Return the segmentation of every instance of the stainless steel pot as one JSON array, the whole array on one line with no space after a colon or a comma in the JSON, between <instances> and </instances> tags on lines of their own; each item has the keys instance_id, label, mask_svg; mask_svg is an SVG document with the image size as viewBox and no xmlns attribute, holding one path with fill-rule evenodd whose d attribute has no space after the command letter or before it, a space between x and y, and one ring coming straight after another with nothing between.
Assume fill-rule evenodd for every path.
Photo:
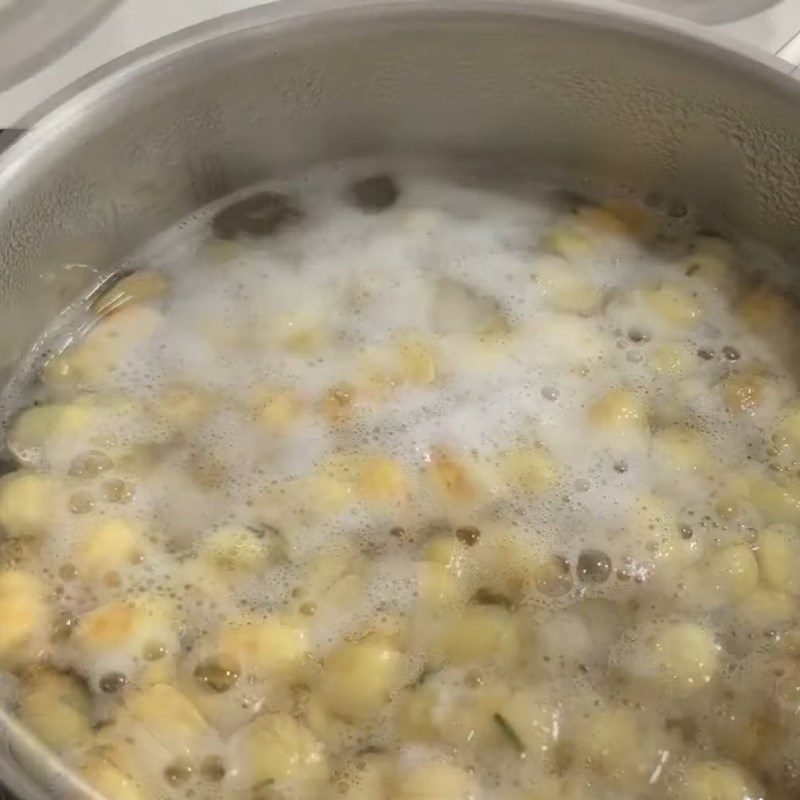
<instances>
[{"instance_id":1,"label":"stainless steel pot","mask_svg":"<svg viewBox=\"0 0 800 800\"><path fill-rule=\"evenodd\" d=\"M537 0L285 0L193 28L138 51L68 90L33 116L33 129L0 158L0 361L6 371L62 306L111 268L119 256L201 204L274 172L321 159L376 152L471 154L515 160L525 168L570 170L620 179L689 199L707 213L763 238L790 254L800 252L800 86L784 74L780 61L710 44L692 30L665 21L583 6ZM1 715L0 778L25 800L86 793L10 719ZM65 263L90 267L64 270Z\"/></svg>"}]
</instances>

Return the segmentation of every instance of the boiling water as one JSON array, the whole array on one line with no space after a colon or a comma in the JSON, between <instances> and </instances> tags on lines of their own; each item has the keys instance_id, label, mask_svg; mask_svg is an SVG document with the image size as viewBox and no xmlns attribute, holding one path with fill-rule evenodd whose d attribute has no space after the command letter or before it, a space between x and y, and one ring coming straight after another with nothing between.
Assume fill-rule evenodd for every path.
<instances>
[{"instance_id":1,"label":"boiling water","mask_svg":"<svg viewBox=\"0 0 800 800\"><path fill-rule=\"evenodd\" d=\"M585 185L581 195L531 181L508 181L416 163L328 165L227 199L162 235L122 265L119 276L65 316L9 389L7 403L23 409L10 428L8 446L21 467L0 485L7 571L0 575L0 612L22 620L0 639L0 654L14 680L7 694L22 718L102 791L123 798L174 796L488 798L789 797L800 785L798 596L800 592L800 513L797 312L789 298L791 271L769 252L704 232L681 205Z\"/></svg>"}]
</instances>

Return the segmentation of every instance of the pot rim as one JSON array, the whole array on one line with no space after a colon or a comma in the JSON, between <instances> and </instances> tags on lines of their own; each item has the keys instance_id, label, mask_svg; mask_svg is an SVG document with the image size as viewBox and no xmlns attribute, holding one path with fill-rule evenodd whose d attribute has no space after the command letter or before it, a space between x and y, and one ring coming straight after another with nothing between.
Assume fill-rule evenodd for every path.
<instances>
[{"instance_id":1,"label":"pot rim","mask_svg":"<svg viewBox=\"0 0 800 800\"><path fill-rule=\"evenodd\" d=\"M756 73L760 79L800 100L800 85L791 75L793 66L781 58L688 21L648 9L624 5L613 0L274 0L268 3L224 15L187 27L141 46L101 66L62 89L21 118L0 157L0 198L13 198L15 181L24 181L28 172L56 141L70 133L117 92L160 69L179 63L186 53L205 46L211 48L227 37L252 31L253 36L267 27L278 33L299 30L306 25L343 20L363 21L390 16L397 19L422 15L442 18L451 13L500 18L511 16L579 24L600 29L622 31L655 44L699 54L752 77ZM19 127L26 132L18 137Z\"/></svg>"},{"instance_id":2,"label":"pot rim","mask_svg":"<svg viewBox=\"0 0 800 800\"><path fill-rule=\"evenodd\" d=\"M693 22L650 9L608 0L272 0L261 5L221 15L192 25L151 41L109 61L57 91L19 119L13 127L30 130L54 115L64 116L88 107L152 65L177 56L191 48L253 28L268 26L295 27L310 17L317 21L326 17L392 15L399 17L416 13L431 14L452 12L494 15L512 14L535 18L574 22L628 31L661 43L677 45L743 67L789 76L795 66L776 55ZM5 158L0 158L0 168L4 166Z\"/></svg>"}]
</instances>

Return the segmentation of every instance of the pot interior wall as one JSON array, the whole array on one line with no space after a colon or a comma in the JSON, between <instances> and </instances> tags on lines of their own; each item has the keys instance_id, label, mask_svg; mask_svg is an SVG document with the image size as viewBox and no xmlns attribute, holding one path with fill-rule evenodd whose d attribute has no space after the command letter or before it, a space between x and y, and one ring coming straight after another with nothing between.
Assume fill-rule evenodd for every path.
<instances>
[{"instance_id":1,"label":"pot interior wall","mask_svg":"<svg viewBox=\"0 0 800 800\"><path fill-rule=\"evenodd\" d=\"M297 163L367 152L476 153L521 161L527 169L564 169L613 177L689 197L712 214L791 248L799 241L795 222L800 201L800 111L791 82L763 66L680 37L611 18L526 4L466 2L446 11L436 3L366 7L299 17L267 25L250 15L242 29L161 59L150 59L127 77L107 80L98 88L71 99L0 163L0 336L3 362L9 363L79 287L81 271L58 269L76 261L104 271L134 245L210 199Z\"/></svg>"}]
</instances>

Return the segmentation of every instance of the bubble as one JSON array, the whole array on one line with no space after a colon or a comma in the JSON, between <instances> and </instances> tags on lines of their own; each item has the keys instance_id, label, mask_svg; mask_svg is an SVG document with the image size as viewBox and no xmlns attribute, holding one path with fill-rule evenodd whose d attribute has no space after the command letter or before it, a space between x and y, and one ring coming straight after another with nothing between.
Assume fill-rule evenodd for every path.
<instances>
[{"instance_id":1,"label":"bubble","mask_svg":"<svg viewBox=\"0 0 800 800\"><path fill-rule=\"evenodd\" d=\"M200 764L200 774L203 779L213 783L218 783L222 781L226 775L226 771L223 759L217 755L210 755L203 758Z\"/></svg>"},{"instance_id":2,"label":"bubble","mask_svg":"<svg viewBox=\"0 0 800 800\"><path fill-rule=\"evenodd\" d=\"M113 468L113 462L106 454L98 450L91 450L77 456L72 460L69 470L70 475L77 478L92 479Z\"/></svg>"},{"instance_id":3,"label":"bubble","mask_svg":"<svg viewBox=\"0 0 800 800\"><path fill-rule=\"evenodd\" d=\"M631 328L628 332L628 338L635 343L646 343L650 341L651 337L647 331L637 328Z\"/></svg>"},{"instance_id":4,"label":"bubble","mask_svg":"<svg viewBox=\"0 0 800 800\"><path fill-rule=\"evenodd\" d=\"M607 554L602 551L593 549L582 550L579 556L577 564L577 573L580 580L585 583L603 583L608 580L612 572L612 563Z\"/></svg>"},{"instance_id":5,"label":"bubble","mask_svg":"<svg viewBox=\"0 0 800 800\"><path fill-rule=\"evenodd\" d=\"M95 502L93 497L88 491L78 491L71 494L69 500L69 510L74 514L86 514L95 509Z\"/></svg>"},{"instance_id":6,"label":"bubble","mask_svg":"<svg viewBox=\"0 0 800 800\"><path fill-rule=\"evenodd\" d=\"M161 660L168 654L168 650L163 644L156 642L150 642L144 647L143 655L146 661L153 662Z\"/></svg>"},{"instance_id":7,"label":"bubble","mask_svg":"<svg viewBox=\"0 0 800 800\"><path fill-rule=\"evenodd\" d=\"M560 597L568 593L572 588L572 580L568 562L563 557L552 557L536 568L535 575L535 584L538 591L551 598Z\"/></svg>"},{"instance_id":8,"label":"bubble","mask_svg":"<svg viewBox=\"0 0 800 800\"><path fill-rule=\"evenodd\" d=\"M231 663L226 663L217 659L209 659L200 663L194 670L194 676L201 685L209 688L218 693L227 692L235 686L239 679L239 668Z\"/></svg>"},{"instance_id":9,"label":"bubble","mask_svg":"<svg viewBox=\"0 0 800 800\"><path fill-rule=\"evenodd\" d=\"M105 501L112 503L125 504L129 503L133 500L134 492L132 485L121 479L112 479L102 484L101 489L101 495Z\"/></svg>"},{"instance_id":10,"label":"bubble","mask_svg":"<svg viewBox=\"0 0 800 800\"><path fill-rule=\"evenodd\" d=\"M704 565L710 548L753 539L761 521L749 505L723 495L725 470L740 463L755 477L768 468L757 443L795 392L774 342L745 330L725 295L684 273L693 225L691 215L670 217L668 196L651 213L663 230L645 245L613 236L580 265L607 300L601 314L581 317L553 310L529 279L531 251L553 221L539 190L487 192L480 180L462 183L390 170L403 179L402 203L361 230L338 209L337 198L351 176L343 166L337 178L275 184L280 192L296 189L309 214L302 235L236 244L233 256L212 255L202 233L208 214L202 211L128 266L157 265L171 281L159 333L116 366L112 385L91 390L137 404L138 412L113 412L110 425L49 455L67 500L84 491L84 516L129 519L140 535L131 558L89 574L74 554L87 520L66 513L46 536L28 541L19 565L43 578L55 614L82 613L112 600L146 594L169 600L169 626L144 633L126 652L78 664L68 639L50 646L55 665L74 664L92 685L117 670L135 684L138 671L176 660L180 688L238 712L244 697L248 714L301 711L300 687L245 675L207 650L207 637L231 622L277 616L292 607L311 648L298 683L344 641L358 641L376 625L419 623L402 637L411 679L426 666L420 642L433 624L419 570L435 533L457 557L443 572L456 571L464 602L539 623L553 613L571 617L560 638L597 638L635 618L687 615L695 566L669 573L667 547L689 548L696 565ZM603 650L538 662L554 699L565 700L564 731L575 730L585 710L581 690L597 696L598 705L638 710L632 686L618 687ZM429 282L432 250L439 273L502 306L506 330L435 337ZM321 487L320 468L331 457L355 455L397 460L408 480L410 494L399 503L373 504L359 496L358 475ZM768 375L776 406L763 419L720 419L715 383L743 359L727 355L727 341ZM641 396L647 423L643 437L602 435L586 426L589 403L622 385ZM162 786L162 794L204 797L220 779L246 790L214 729L203 738L186 783ZM477 793L513 794L540 781L539 767L529 758L523 779L502 758L475 758L448 744L448 758L474 775ZM365 742L385 748L405 768L431 757L425 746L395 742L384 713L374 723L351 725L337 745L336 762L358 755ZM673 284L695 294L704 320L690 329L669 325L636 307L638 290ZM280 433L257 431L251 421L251 396L265 389L297 388L300 424ZM411 331L435 349L438 370L433 384L415 386L393 375L392 342ZM203 547L207 536L227 526L249 529L256 539L252 565L232 572L218 570ZM430 678L438 710L496 682L495 667L449 666ZM711 470L673 469L654 446L663 431L697 430L715 465ZM287 353L267 323L300 310L320 323L324 342L316 352ZM431 482L430 453L445 447L464 468L470 495L455 502L439 496ZM739 601L712 612L723 643L743 661L779 641L736 631ZM180 419L158 403L176 380L207 392L218 405L208 416ZM695 354L713 341L715 353L705 366L699 354L685 376L657 373L664 348ZM539 466L524 464L533 449L552 455L552 485L533 491ZM367 396L366 361L389 373L385 396ZM733 295L740 301L758 277L759 259L740 257L749 274ZM773 444L771 480L795 475ZM416 207L427 212L418 232L396 230ZM653 713L675 716L675 705L648 695ZM698 728L708 725L704 698L690 705ZM130 498L109 489L111 479L131 486ZM213 751L217 767L203 777L203 756ZM608 775L585 768L583 777L603 785ZM123 698L98 692L102 711ZM582 187L583 196L605 198L607 189ZM93 450L110 460L100 468L86 457ZM507 472L517 456L523 475L519 482ZM608 602L619 619L608 621L600 602ZM515 672L511 690L531 688ZM20 545L3 540L3 558ZM73 559L82 573L60 572ZM627 190L614 195L639 205ZM692 606L698 624L710 621Z\"/></svg>"},{"instance_id":11,"label":"bubble","mask_svg":"<svg viewBox=\"0 0 800 800\"><path fill-rule=\"evenodd\" d=\"M735 348L730 346L726 346L722 348L722 353L725 358L730 361L736 361L740 359L741 355L739 351Z\"/></svg>"},{"instance_id":12,"label":"bubble","mask_svg":"<svg viewBox=\"0 0 800 800\"><path fill-rule=\"evenodd\" d=\"M168 765L164 771L164 777L166 782L171 786L176 787L184 785L191 779L193 771L191 763L185 760L178 760Z\"/></svg>"},{"instance_id":13,"label":"bubble","mask_svg":"<svg viewBox=\"0 0 800 800\"><path fill-rule=\"evenodd\" d=\"M122 690L125 686L127 682L127 677L124 673L118 672L111 672L102 676L99 681L99 687L101 691L107 694L113 694Z\"/></svg>"}]
</instances>

